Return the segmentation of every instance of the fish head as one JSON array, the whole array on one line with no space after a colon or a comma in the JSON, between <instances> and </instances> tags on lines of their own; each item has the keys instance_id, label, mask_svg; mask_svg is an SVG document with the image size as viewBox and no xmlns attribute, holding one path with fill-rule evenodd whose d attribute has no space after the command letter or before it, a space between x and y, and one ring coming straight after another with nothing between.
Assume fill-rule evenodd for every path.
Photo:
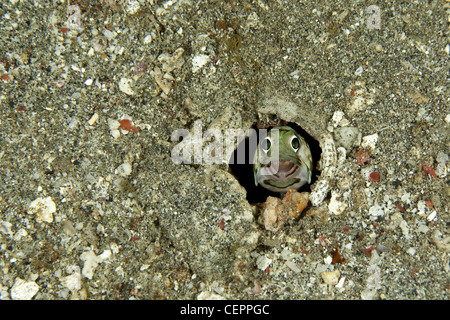
<instances>
[{"instance_id":1,"label":"fish head","mask_svg":"<svg viewBox=\"0 0 450 320\"><path fill-rule=\"evenodd\" d=\"M309 145L303 137L292 128L287 126L273 127L264 138L259 143L255 155L253 164L255 185L260 185L271 191L283 193L290 189L298 189L307 183L311 183L312 169L312 157Z\"/></svg>"}]
</instances>

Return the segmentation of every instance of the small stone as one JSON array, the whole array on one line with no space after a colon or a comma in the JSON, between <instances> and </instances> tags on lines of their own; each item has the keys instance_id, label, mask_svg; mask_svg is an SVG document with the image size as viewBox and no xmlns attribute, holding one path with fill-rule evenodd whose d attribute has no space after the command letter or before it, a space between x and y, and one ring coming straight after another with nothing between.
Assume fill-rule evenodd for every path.
<instances>
[{"instance_id":1,"label":"small stone","mask_svg":"<svg viewBox=\"0 0 450 320\"><path fill-rule=\"evenodd\" d=\"M342 195L337 192L338 191L332 190L331 192L331 196L330 201L328 207L330 212L336 215L338 215L340 214L346 209L347 205L345 202L345 201L340 200L342 199Z\"/></svg>"},{"instance_id":2,"label":"small stone","mask_svg":"<svg viewBox=\"0 0 450 320\"><path fill-rule=\"evenodd\" d=\"M88 123L90 126L94 125L96 121L97 121L99 117L98 113L94 113L90 119L89 119Z\"/></svg>"},{"instance_id":3,"label":"small stone","mask_svg":"<svg viewBox=\"0 0 450 320\"><path fill-rule=\"evenodd\" d=\"M120 136L120 131L116 129L117 130L111 130L110 132L112 136L116 139L118 139Z\"/></svg>"},{"instance_id":4,"label":"small stone","mask_svg":"<svg viewBox=\"0 0 450 320\"><path fill-rule=\"evenodd\" d=\"M116 244L118 243L112 242L110 244L110 249L113 254L115 254L119 253L119 246Z\"/></svg>"},{"instance_id":5,"label":"small stone","mask_svg":"<svg viewBox=\"0 0 450 320\"><path fill-rule=\"evenodd\" d=\"M362 135L358 128L354 127L340 127L334 130L334 137L337 145L340 146L344 147L345 149L349 150L353 147L358 146L362 143L361 142Z\"/></svg>"},{"instance_id":6,"label":"small stone","mask_svg":"<svg viewBox=\"0 0 450 320\"><path fill-rule=\"evenodd\" d=\"M118 175L125 177L130 175L132 170L132 165L129 163L122 163L116 170L116 174L120 174Z\"/></svg>"},{"instance_id":7,"label":"small stone","mask_svg":"<svg viewBox=\"0 0 450 320\"><path fill-rule=\"evenodd\" d=\"M204 54L199 54L195 56L194 56L192 60L192 72L195 73L197 72L205 65L210 61L210 57L208 55Z\"/></svg>"},{"instance_id":8,"label":"small stone","mask_svg":"<svg viewBox=\"0 0 450 320\"><path fill-rule=\"evenodd\" d=\"M153 72L153 73L155 81L157 84L166 95L168 95L173 85L173 82L165 76L169 74L168 73L164 74L160 68L156 67L155 68Z\"/></svg>"},{"instance_id":9,"label":"small stone","mask_svg":"<svg viewBox=\"0 0 450 320\"><path fill-rule=\"evenodd\" d=\"M427 220L430 221L434 220L435 219L437 215L437 211L435 211L431 212L427 217Z\"/></svg>"},{"instance_id":10,"label":"small stone","mask_svg":"<svg viewBox=\"0 0 450 320\"><path fill-rule=\"evenodd\" d=\"M93 251L87 251L83 253L82 253L80 257L81 260L84 261L84 265L82 271L82 275L89 279L92 279L94 273L96 268L98 265L97 257Z\"/></svg>"},{"instance_id":11,"label":"small stone","mask_svg":"<svg viewBox=\"0 0 450 320\"><path fill-rule=\"evenodd\" d=\"M339 270L336 270L332 271L325 271L321 273L322 278L326 284L331 285L337 285L339 281L340 274Z\"/></svg>"},{"instance_id":12,"label":"small stone","mask_svg":"<svg viewBox=\"0 0 450 320\"><path fill-rule=\"evenodd\" d=\"M375 134L369 135L362 138L362 141L361 146L363 149L374 150L378 139L378 135L376 132Z\"/></svg>"},{"instance_id":13,"label":"small stone","mask_svg":"<svg viewBox=\"0 0 450 320\"><path fill-rule=\"evenodd\" d=\"M379 182L380 180L380 176L378 172L374 171L370 173L369 178L371 180L375 182Z\"/></svg>"},{"instance_id":14,"label":"small stone","mask_svg":"<svg viewBox=\"0 0 450 320\"><path fill-rule=\"evenodd\" d=\"M426 206L426 202L424 200L420 200L419 202L418 200L417 206L417 210L418 208L417 214L421 215L425 214Z\"/></svg>"},{"instance_id":15,"label":"small stone","mask_svg":"<svg viewBox=\"0 0 450 320\"><path fill-rule=\"evenodd\" d=\"M266 231L267 230L274 231L274 232L279 230L283 225L285 221L279 221L278 212L280 209L282 205L282 203L281 199L274 197L269 196L266 201L265 204L265 209L262 216L263 216L264 223Z\"/></svg>"},{"instance_id":16,"label":"small stone","mask_svg":"<svg viewBox=\"0 0 450 320\"><path fill-rule=\"evenodd\" d=\"M298 268L297 264L296 264L292 261L289 260L285 262L285 265L294 272L296 273L300 273L302 271Z\"/></svg>"},{"instance_id":17,"label":"small stone","mask_svg":"<svg viewBox=\"0 0 450 320\"><path fill-rule=\"evenodd\" d=\"M382 52L383 48L382 45L378 44L376 44L375 47L374 46L376 52L378 53Z\"/></svg>"},{"instance_id":18,"label":"small stone","mask_svg":"<svg viewBox=\"0 0 450 320\"><path fill-rule=\"evenodd\" d=\"M224 297L216 293L209 291L203 291L197 296L197 300L226 300Z\"/></svg>"},{"instance_id":19,"label":"small stone","mask_svg":"<svg viewBox=\"0 0 450 320\"><path fill-rule=\"evenodd\" d=\"M114 130L119 129L120 125L120 122L118 120L112 119L108 119L108 125L110 130Z\"/></svg>"},{"instance_id":20,"label":"small stone","mask_svg":"<svg viewBox=\"0 0 450 320\"><path fill-rule=\"evenodd\" d=\"M440 151L436 159L437 163L436 169L435 171L437 175L438 176L442 178L446 177L448 173L450 168L448 168L446 164L448 161L449 160L449 156L446 154Z\"/></svg>"},{"instance_id":21,"label":"small stone","mask_svg":"<svg viewBox=\"0 0 450 320\"><path fill-rule=\"evenodd\" d=\"M88 79L83 83L88 86L92 85L93 81L93 79Z\"/></svg>"},{"instance_id":22,"label":"small stone","mask_svg":"<svg viewBox=\"0 0 450 320\"><path fill-rule=\"evenodd\" d=\"M12 235L13 233L11 229L12 225L10 222L0 220L0 232L1 232L6 235Z\"/></svg>"},{"instance_id":23,"label":"small stone","mask_svg":"<svg viewBox=\"0 0 450 320\"><path fill-rule=\"evenodd\" d=\"M183 57L182 56L184 52L184 48L179 48L171 55L167 53L163 53L156 58L162 63L162 71L165 73L173 71L175 69L179 68L183 65L185 61Z\"/></svg>"},{"instance_id":24,"label":"small stone","mask_svg":"<svg viewBox=\"0 0 450 320\"><path fill-rule=\"evenodd\" d=\"M150 34L146 36L143 40L144 44L150 44L152 41L152 37Z\"/></svg>"},{"instance_id":25,"label":"small stone","mask_svg":"<svg viewBox=\"0 0 450 320\"><path fill-rule=\"evenodd\" d=\"M344 117L344 112L339 110L340 111L335 111L332 117L331 122L334 128L337 128L340 122Z\"/></svg>"},{"instance_id":26,"label":"small stone","mask_svg":"<svg viewBox=\"0 0 450 320\"><path fill-rule=\"evenodd\" d=\"M342 277L339 281L337 285L336 283L336 289L340 289L343 288L345 280L346 280L346 277Z\"/></svg>"},{"instance_id":27,"label":"small stone","mask_svg":"<svg viewBox=\"0 0 450 320\"><path fill-rule=\"evenodd\" d=\"M360 67L355 71L355 75L357 75L357 76L362 74L364 70L362 66Z\"/></svg>"},{"instance_id":28,"label":"small stone","mask_svg":"<svg viewBox=\"0 0 450 320\"><path fill-rule=\"evenodd\" d=\"M119 82L119 88L120 90L128 95L134 95L135 93L132 88L133 84L133 80L131 79L125 78L121 78Z\"/></svg>"},{"instance_id":29,"label":"small stone","mask_svg":"<svg viewBox=\"0 0 450 320\"><path fill-rule=\"evenodd\" d=\"M422 223L422 224L419 225L417 229L418 232L423 233L427 233L429 231L429 227Z\"/></svg>"},{"instance_id":30,"label":"small stone","mask_svg":"<svg viewBox=\"0 0 450 320\"><path fill-rule=\"evenodd\" d=\"M385 212L384 207L381 206L377 203L374 204L374 205L369 208L369 215L374 216L372 217L377 217L384 216L385 214Z\"/></svg>"},{"instance_id":31,"label":"small stone","mask_svg":"<svg viewBox=\"0 0 450 320\"><path fill-rule=\"evenodd\" d=\"M263 255L261 255L257 258L256 262L257 268L262 271L265 271L267 267L269 267L272 262L272 260Z\"/></svg>"},{"instance_id":32,"label":"small stone","mask_svg":"<svg viewBox=\"0 0 450 320\"><path fill-rule=\"evenodd\" d=\"M42 222L52 223L53 221L53 215L56 211L56 206L51 197L47 197L45 198L39 197L32 202L29 207L28 213L31 214L36 214L36 221L41 223Z\"/></svg>"},{"instance_id":33,"label":"small stone","mask_svg":"<svg viewBox=\"0 0 450 320\"><path fill-rule=\"evenodd\" d=\"M120 123L118 120L112 119L108 119L108 124L110 131L111 135L116 139L120 137L120 133L119 126L120 128Z\"/></svg>"},{"instance_id":34,"label":"small stone","mask_svg":"<svg viewBox=\"0 0 450 320\"><path fill-rule=\"evenodd\" d=\"M332 263L333 259L331 256L328 256L323 259L324 260L324 264L329 265Z\"/></svg>"},{"instance_id":35,"label":"small stone","mask_svg":"<svg viewBox=\"0 0 450 320\"><path fill-rule=\"evenodd\" d=\"M337 163L338 165L342 165L345 161L347 156L347 150L343 147L339 147L336 149L337 157Z\"/></svg>"},{"instance_id":36,"label":"small stone","mask_svg":"<svg viewBox=\"0 0 450 320\"><path fill-rule=\"evenodd\" d=\"M435 244L438 249L446 252L450 252L450 236L441 237L443 236L441 232L437 229L432 233L431 238L432 242Z\"/></svg>"},{"instance_id":37,"label":"small stone","mask_svg":"<svg viewBox=\"0 0 450 320\"><path fill-rule=\"evenodd\" d=\"M266 201L264 205L265 208L262 214L262 218L266 229L275 232L281 229L286 221L293 218L297 217L306 207L308 203L309 199L309 194L305 192L300 193L296 191L291 189L286 194L282 201L278 198L269 196Z\"/></svg>"},{"instance_id":38,"label":"small stone","mask_svg":"<svg viewBox=\"0 0 450 320\"><path fill-rule=\"evenodd\" d=\"M105 250L102 254L98 256L92 250L90 251L86 251L81 254L80 258L83 262L84 260L84 264L81 274L87 278L91 280L93 276L96 268L97 268L98 264L110 258L112 254L110 250Z\"/></svg>"},{"instance_id":39,"label":"small stone","mask_svg":"<svg viewBox=\"0 0 450 320\"><path fill-rule=\"evenodd\" d=\"M133 15L137 13L140 9L140 2L137 0L128 0L124 3L125 5L125 10L128 14Z\"/></svg>"},{"instance_id":40,"label":"small stone","mask_svg":"<svg viewBox=\"0 0 450 320\"><path fill-rule=\"evenodd\" d=\"M16 278L13 286L11 289L11 299L16 300L30 300L36 295L39 290L39 286L33 281L29 281L27 282L20 278Z\"/></svg>"},{"instance_id":41,"label":"small stone","mask_svg":"<svg viewBox=\"0 0 450 320\"><path fill-rule=\"evenodd\" d=\"M77 291L81 289L82 282L81 281L81 275L80 268L76 265L72 265L74 266L68 266L67 268L67 272L72 274L71 275L64 277L60 278L61 283L67 288L71 291L73 292Z\"/></svg>"}]
</instances>

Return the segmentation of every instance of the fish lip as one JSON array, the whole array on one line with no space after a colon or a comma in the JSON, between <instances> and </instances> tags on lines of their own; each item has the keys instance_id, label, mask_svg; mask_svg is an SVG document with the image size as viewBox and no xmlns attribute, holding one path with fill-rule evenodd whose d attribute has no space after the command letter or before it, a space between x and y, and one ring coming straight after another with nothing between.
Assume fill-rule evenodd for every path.
<instances>
[{"instance_id":1,"label":"fish lip","mask_svg":"<svg viewBox=\"0 0 450 320\"><path fill-rule=\"evenodd\" d=\"M288 179L301 170L301 166L298 163L288 160L279 159L279 160L270 161L266 164L261 164L261 170L262 170L261 174L267 176L271 176L277 179ZM280 171L280 168L286 168L288 171L282 170Z\"/></svg>"}]
</instances>

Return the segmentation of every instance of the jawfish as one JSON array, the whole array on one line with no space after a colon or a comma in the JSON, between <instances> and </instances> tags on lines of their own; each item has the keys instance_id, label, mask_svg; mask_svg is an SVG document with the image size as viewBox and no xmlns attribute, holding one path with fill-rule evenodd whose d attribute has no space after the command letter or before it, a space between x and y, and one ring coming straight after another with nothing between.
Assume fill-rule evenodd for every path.
<instances>
[{"instance_id":1,"label":"jawfish","mask_svg":"<svg viewBox=\"0 0 450 320\"><path fill-rule=\"evenodd\" d=\"M254 156L253 166L255 186L260 185L271 191L278 192L282 194L286 193L289 189L293 189L297 190L307 183L310 184L312 175L312 157L309 145L304 138L300 135L292 128L288 126L278 126L271 129L265 138L260 141Z\"/></svg>"}]
</instances>

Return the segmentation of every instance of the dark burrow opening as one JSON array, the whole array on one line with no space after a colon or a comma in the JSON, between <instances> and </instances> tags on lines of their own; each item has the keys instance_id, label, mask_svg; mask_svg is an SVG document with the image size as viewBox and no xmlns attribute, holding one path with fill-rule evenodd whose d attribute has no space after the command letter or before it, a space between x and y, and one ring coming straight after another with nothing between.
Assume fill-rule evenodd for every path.
<instances>
[{"instance_id":1,"label":"dark burrow opening","mask_svg":"<svg viewBox=\"0 0 450 320\"><path fill-rule=\"evenodd\" d=\"M251 204L264 203L268 196L280 197L280 194L275 192L270 191L259 185L255 186L253 169L253 165L249 159L253 159L256 149L256 145L249 142L252 140L252 135L248 136L241 142L233 153L229 161L229 167L231 172L245 189L247 192L247 201ZM311 184L315 182L320 174L320 171L317 170L317 164L320 159L321 153L321 149L318 142L297 124L289 122L287 125L297 131L306 141L309 145L311 151L313 162L313 168ZM237 160L237 151L242 149L240 148L245 148L245 161L243 161L239 164ZM253 135L255 135L259 144L260 132L255 125L251 126L254 130ZM297 191L301 192L310 192L310 185L306 184ZM266 129L269 131L275 126L271 126Z\"/></svg>"}]
</instances>

